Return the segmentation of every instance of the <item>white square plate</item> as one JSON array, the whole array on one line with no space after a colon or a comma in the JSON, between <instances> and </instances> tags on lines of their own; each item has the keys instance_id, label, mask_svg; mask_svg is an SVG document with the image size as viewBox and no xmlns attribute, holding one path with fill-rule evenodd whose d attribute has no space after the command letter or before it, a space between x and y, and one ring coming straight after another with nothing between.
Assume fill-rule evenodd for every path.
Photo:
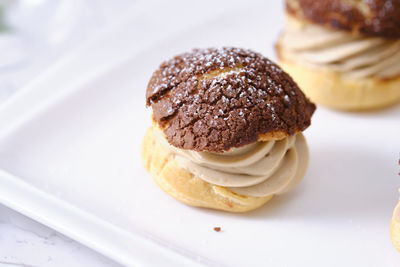
<instances>
[{"instance_id":1,"label":"white square plate","mask_svg":"<svg viewBox=\"0 0 400 267\"><path fill-rule=\"evenodd\" d=\"M282 26L281 9L275 5L264 3L257 6L236 7L230 12L156 43L89 81L75 85L73 90L59 95L2 132L0 138L0 201L45 223L126 265L178 266L201 264L212 265L245 266L398 266L400 259L390 242L389 225L391 214L397 200L399 183L397 162L400 148L400 107L372 113L347 113L331 111L319 107L312 120L312 125L305 133L310 149L311 157L308 171L302 183L293 192L275 197L261 209L245 214L234 214L190 207L176 201L160 190L142 167L140 156L141 142L146 128L150 125L149 110L145 109L144 93L149 76L162 59L194 47L229 45L250 47L272 57L272 43ZM240 15L249 10L254 14L243 21ZM221 233L213 231L214 226L222 227ZM272 30L269 21L277 21Z\"/></svg>"}]
</instances>

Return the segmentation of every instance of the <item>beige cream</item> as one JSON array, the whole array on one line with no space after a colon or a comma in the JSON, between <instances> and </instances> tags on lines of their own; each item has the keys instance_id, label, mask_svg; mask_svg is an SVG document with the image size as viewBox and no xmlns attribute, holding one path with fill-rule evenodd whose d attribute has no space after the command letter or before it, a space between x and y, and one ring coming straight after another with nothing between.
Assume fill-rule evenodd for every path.
<instances>
[{"instance_id":1,"label":"beige cream","mask_svg":"<svg viewBox=\"0 0 400 267\"><path fill-rule=\"evenodd\" d=\"M257 197L262 197L276 194L280 194L289 190L297 184L303 177L308 164L308 149L304 137L301 133L291 136L279 141L259 142L241 147L242 148L235 148L223 153L219 153L199 152L188 150L179 149L170 145L159 130L154 130L157 141L170 153L173 154L180 167L193 174L200 179L211 184L225 187L234 192L243 195Z\"/></svg>"},{"instance_id":2,"label":"beige cream","mask_svg":"<svg viewBox=\"0 0 400 267\"><path fill-rule=\"evenodd\" d=\"M389 78L400 75L400 41L360 36L343 31L332 30L326 27L321 26L294 19L289 16L287 20L287 26L279 42L280 52L282 59L290 61L298 62L306 66L321 70L334 71L353 78L363 78L368 77Z\"/></svg>"}]
</instances>

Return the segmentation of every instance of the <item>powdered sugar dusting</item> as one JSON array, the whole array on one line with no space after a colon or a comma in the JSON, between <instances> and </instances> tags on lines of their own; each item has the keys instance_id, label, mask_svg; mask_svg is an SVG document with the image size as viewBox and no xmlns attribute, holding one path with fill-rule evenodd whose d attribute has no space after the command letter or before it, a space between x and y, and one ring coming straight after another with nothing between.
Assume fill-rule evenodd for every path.
<instances>
[{"instance_id":1,"label":"powdered sugar dusting","mask_svg":"<svg viewBox=\"0 0 400 267\"><path fill-rule=\"evenodd\" d=\"M208 49L196 49L189 53L183 54L163 63L150 80L147 91L147 104L152 106L155 120L166 127L165 133L169 142L177 147L197 150L220 151L226 150L233 146L239 146L255 141L260 133L265 133L273 131L284 131L292 134L295 130L307 128L314 106L308 102L291 78L272 62L259 54L248 50L236 48Z\"/></svg>"}]
</instances>

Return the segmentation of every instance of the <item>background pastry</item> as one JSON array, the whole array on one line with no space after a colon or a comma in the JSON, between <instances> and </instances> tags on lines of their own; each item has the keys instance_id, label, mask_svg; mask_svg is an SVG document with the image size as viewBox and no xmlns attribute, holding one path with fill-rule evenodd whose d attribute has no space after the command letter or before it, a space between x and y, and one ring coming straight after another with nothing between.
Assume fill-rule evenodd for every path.
<instances>
[{"instance_id":1,"label":"background pastry","mask_svg":"<svg viewBox=\"0 0 400 267\"><path fill-rule=\"evenodd\" d=\"M286 27L276 46L280 64L294 79L309 97L316 102L333 108L353 110L378 108L395 103L400 99L400 1L387 1L379 0L365 1L323 0L319 1L305 0L286 0L286 7L287 22Z\"/></svg>"},{"instance_id":2,"label":"background pastry","mask_svg":"<svg viewBox=\"0 0 400 267\"><path fill-rule=\"evenodd\" d=\"M400 252L400 200L399 202L395 208L393 214L391 221L390 232L392 242L395 248Z\"/></svg>"},{"instance_id":3,"label":"background pastry","mask_svg":"<svg viewBox=\"0 0 400 267\"><path fill-rule=\"evenodd\" d=\"M144 165L161 188L171 196L190 205L239 212L251 210L261 206L273 196L287 191L296 185L304 175L308 161L308 152L306 143L301 131L308 127L315 107L304 95L291 78L276 65L266 58L252 51L236 48L227 48L217 49L195 49L191 52L179 55L163 63L154 73L148 85L146 96L147 105L152 107L153 124L144 136L142 155Z\"/></svg>"}]
</instances>

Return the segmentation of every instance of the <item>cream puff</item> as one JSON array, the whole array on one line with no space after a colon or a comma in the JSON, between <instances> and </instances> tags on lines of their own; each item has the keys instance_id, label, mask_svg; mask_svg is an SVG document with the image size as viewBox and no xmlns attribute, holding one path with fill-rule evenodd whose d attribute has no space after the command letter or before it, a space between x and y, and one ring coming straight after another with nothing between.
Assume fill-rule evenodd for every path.
<instances>
[{"instance_id":1,"label":"cream puff","mask_svg":"<svg viewBox=\"0 0 400 267\"><path fill-rule=\"evenodd\" d=\"M400 98L400 1L366 0L362 1L326 0L286 0L286 26L276 45L279 63L293 78L310 98L317 103L333 108L347 110L361 110L379 108L398 102Z\"/></svg>"},{"instance_id":2,"label":"cream puff","mask_svg":"<svg viewBox=\"0 0 400 267\"><path fill-rule=\"evenodd\" d=\"M390 231L391 239L393 244L396 249L400 252L400 201L399 201L393 212L393 215L391 220Z\"/></svg>"},{"instance_id":3,"label":"cream puff","mask_svg":"<svg viewBox=\"0 0 400 267\"><path fill-rule=\"evenodd\" d=\"M260 54L253 51L237 48L197 49L177 56L161 64L151 77L146 92L146 104L152 108L152 125L148 130L143 140L142 157L145 168L164 191L176 199L190 205L234 212L244 212L260 207L274 196L287 192L298 184L305 174L308 163L308 148L302 132L309 126L315 105L309 101L288 74L275 64Z\"/></svg>"}]
</instances>

